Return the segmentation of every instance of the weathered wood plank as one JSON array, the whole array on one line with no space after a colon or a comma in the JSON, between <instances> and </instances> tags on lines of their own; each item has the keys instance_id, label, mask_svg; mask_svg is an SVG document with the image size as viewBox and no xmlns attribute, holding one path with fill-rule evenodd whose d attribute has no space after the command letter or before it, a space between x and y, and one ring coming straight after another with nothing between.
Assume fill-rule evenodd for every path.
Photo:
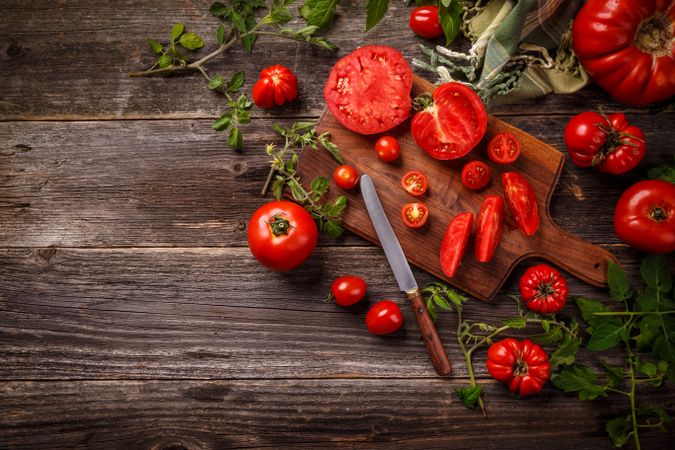
<instances>
[{"instance_id":1,"label":"weathered wood plank","mask_svg":"<svg viewBox=\"0 0 675 450\"><path fill-rule=\"evenodd\" d=\"M48 3L33 1L9 0L3 2L3 19L0 25L0 120L27 119L71 120L125 118L214 118L223 111L224 99L206 89L202 76L197 73L169 78L128 79L127 72L150 66L153 60L145 42L147 36L159 39L168 35L172 23L181 22L206 38L207 44L200 54L215 48L214 33L219 21L207 12L212 0L188 2L177 0L164 1L160 6L143 6L132 0L117 0L106 3L105 13L96 0L72 0ZM243 67L248 78L245 89L249 90L260 69L281 62L290 67L300 78L300 100L280 111L266 112L255 109L254 116L318 116L323 108L323 84L332 65L338 57L364 44L383 44L398 47L408 59L421 56L418 45L428 42L415 36L407 26L410 7L392 1L389 13L382 24L364 35L365 14L362 2L352 2L338 8L339 17L328 37L341 46L342 50L336 54L298 43L266 36L261 38L253 56L238 48L212 64L211 71L229 73ZM617 105L594 85L575 95L557 95L500 108L499 114L553 114L590 109L602 103L613 109L625 107ZM457 42L454 47L466 48L466 43ZM423 76L431 78L429 73L419 72Z\"/></svg>"},{"instance_id":2,"label":"weathered wood plank","mask_svg":"<svg viewBox=\"0 0 675 450\"><path fill-rule=\"evenodd\" d=\"M490 381L484 383L489 411L488 418L468 410L454 397L451 380L335 380L158 381L6 382L0 383L0 413L3 418L0 428L0 440L10 448L123 448L189 449L260 448L333 448L338 447L419 449L424 448L473 448L506 449L541 448L542 442L550 449L588 448L611 449L611 444L604 430L604 421L625 412L627 400L583 402L547 387L541 395L523 401L511 396L504 387ZM672 427L669 434L651 430L641 434L643 448L665 448L672 435ZM660 394L653 392L644 396L645 401L657 401L669 408L675 407L675 392Z\"/></svg>"},{"instance_id":3,"label":"weathered wood plank","mask_svg":"<svg viewBox=\"0 0 675 450\"><path fill-rule=\"evenodd\" d=\"M351 247L338 250L333 248L319 249L301 269L283 274L262 269L245 248L141 249L0 249L0 379L235 378L369 376L388 377L431 377L435 375L419 336L410 307L404 301L382 251L373 247ZM369 335L363 322L368 305L383 299L399 300L407 323L402 331L386 338ZM519 293L517 283L523 269L515 269L498 298L488 304L476 300L467 305L465 313L469 318L491 322L515 315L515 306L506 296ZM335 277L358 272L369 285L368 301L348 311L325 300ZM466 370L455 337L456 324L454 314L443 314L438 321L438 329L455 367L455 376L466 377ZM608 300L606 292L569 278L571 294ZM634 278L638 272L632 252L622 247L618 255ZM430 275L415 269L420 287L434 280ZM573 317L577 313L571 301L562 314ZM475 364L479 377L486 374L483 364ZM598 355L584 355L591 364Z\"/></svg>"},{"instance_id":4,"label":"weathered wood plank","mask_svg":"<svg viewBox=\"0 0 675 450\"><path fill-rule=\"evenodd\" d=\"M45 122L0 122L0 243L1 247L48 246L202 246L246 245L246 223L255 207L267 201L258 195L268 170L268 156L263 152L264 143L276 140L271 126L277 120L258 120L247 128L246 149L239 153L227 149L223 137L211 130L209 121L179 121ZM638 170L620 178L577 168L567 161L551 203L552 216L562 227L594 243L619 243L613 233L612 208L623 189L645 175L645 168L670 161L671 136L662 132L662 124L674 118L674 113L656 119L650 116L635 116L635 123L645 130L649 144L646 158ZM563 128L570 116L512 116L507 121L564 151ZM343 243L352 245L365 242L350 236Z\"/></svg>"}]
</instances>

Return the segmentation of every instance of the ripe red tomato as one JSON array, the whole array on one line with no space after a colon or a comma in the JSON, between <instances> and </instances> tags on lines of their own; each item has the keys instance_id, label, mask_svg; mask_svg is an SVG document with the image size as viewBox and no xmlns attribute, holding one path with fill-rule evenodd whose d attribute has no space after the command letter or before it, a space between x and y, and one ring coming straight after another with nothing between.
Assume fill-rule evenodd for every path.
<instances>
[{"instance_id":1,"label":"ripe red tomato","mask_svg":"<svg viewBox=\"0 0 675 450\"><path fill-rule=\"evenodd\" d=\"M541 391L545 382L550 376L550 365L547 353L538 345L527 339L520 342L512 338L508 338L492 344L488 350L487 361L487 369L492 377L508 386L509 390L524 397Z\"/></svg>"},{"instance_id":2,"label":"ripe red tomato","mask_svg":"<svg viewBox=\"0 0 675 450\"><path fill-rule=\"evenodd\" d=\"M421 6L412 10L409 21L409 25L414 33L422 37L432 39L442 36L444 32L439 20L438 6Z\"/></svg>"},{"instance_id":3,"label":"ripe red tomato","mask_svg":"<svg viewBox=\"0 0 675 450\"><path fill-rule=\"evenodd\" d=\"M666 254L675 251L675 184L660 180L645 180L637 183L628 188L621 196L615 209L614 224L615 231L621 240L638 249L648 252Z\"/></svg>"},{"instance_id":4,"label":"ripe red tomato","mask_svg":"<svg viewBox=\"0 0 675 450\"><path fill-rule=\"evenodd\" d=\"M405 225L411 228L420 228L427 222L429 214L428 208L424 204L420 202L415 202L413 203L408 203L404 205L401 211L402 219Z\"/></svg>"},{"instance_id":5,"label":"ripe red tomato","mask_svg":"<svg viewBox=\"0 0 675 450\"><path fill-rule=\"evenodd\" d=\"M575 18L572 28L572 41L574 50L581 63L597 84L619 101L630 105L641 106L671 97L675 94L675 48L672 44L675 18L675 8L670 0L588 0Z\"/></svg>"},{"instance_id":6,"label":"ripe red tomato","mask_svg":"<svg viewBox=\"0 0 675 450\"><path fill-rule=\"evenodd\" d=\"M502 182L506 200L511 214L522 233L528 236L533 236L539 227L540 220L537 202L535 192L525 177L516 172L507 172L502 175Z\"/></svg>"},{"instance_id":7,"label":"ripe red tomato","mask_svg":"<svg viewBox=\"0 0 675 450\"><path fill-rule=\"evenodd\" d=\"M399 157L400 153L400 147L399 143L395 137L389 136L383 136L378 139L375 144L375 149L379 158L383 161L387 162L391 162L395 160Z\"/></svg>"},{"instance_id":8,"label":"ripe red tomato","mask_svg":"<svg viewBox=\"0 0 675 450\"><path fill-rule=\"evenodd\" d=\"M489 262L493 257L494 253L500 242L503 230L505 217L505 207L503 199L499 196L489 195L483 200L476 224L475 256L478 261L483 262Z\"/></svg>"},{"instance_id":9,"label":"ripe red tomato","mask_svg":"<svg viewBox=\"0 0 675 450\"><path fill-rule=\"evenodd\" d=\"M366 316L366 323L369 333L380 335L392 333L396 331L402 326L404 319L401 311L398 305L394 301L386 300L376 303L371 307Z\"/></svg>"},{"instance_id":10,"label":"ripe red tomato","mask_svg":"<svg viewBox=\"0 0 675 450\"><path fill-rule=\"evenodd\" d=\"M518 157L520 153L520 142L513 134L506 132L497 134L491 139L488 145L488 157L493 162L501 164L513 163Z\"/></svg>"},{"instance_id":11,"label":"ripe red tomato","mask_svg":"<svg viewBox=\"0 0 675 450\"><path fill-rule=\"evenodd\" d=\"M349 165L341 165L335 169L333 175L333 179L338 187L347 190L355 187L358 182L359 178L358 173L355 168Z\"/></svg>"},{"instance_id":12,"label":"ripe red tomato","mask_svg":"<svg viewBox=\"0 0 675 450\"><path fill-rule=\"evenodd\" d=\"M442 240L440 254L440 261L441 267L445 275L451 278L455 275L462 258L471 233L474 214L469 212L464 212L456 215L452 220L448 226Z\"/></svg>"},{"instance_id":13,"label":"ripe red tomato","mask_svg":"<svg viewBox=\"0 0 675 450\"><path fill-rule=\"evenodd\" d=\"M296 77L291 70L281 65L276 65L263 69L260 73L260 78L254 85L252 91L253 102L260 108L271 108L274 106L280 106L295 99L298 94L298 82Z\"/></svg>"},{"instance_id":14,"label":"ripe red tomato","mask_svg":"<svg viewBox=\"0 0 675 450\"><path fill-rule=\"evenodd\" d=\"M573 117L565 127L565 143L572 161L576 165L580 167L595 166L599 171L615 174L622 174L632 169L643 159L646 149L646 143L644 134L640 128L631 125L627 122L623 113L611 114L607 116L594 112L583 112Z\"/></svg>"},{"instance_id":15,"label":"ripe red tomato","mask_svg":"<svg viewBox=\"0 0 675 450\"><path fill-rule=\"evenodd\" d=\"M531 310L543 314L553 314L558 311L565 305L568 293L568 286L566 281L558 271L546 264L539 264L528 269L520 279L519 283L521 294L526 306Z\"/></svg>"},{"instance_id":16,"label":"ripe red tomato","mask_svg":"<svg viewBox=\"0 0 675 450\"><path fill-rule=\"evenodd\" d=\"M391 47L383 46L364 46L345 56L333 66L324 89L324 96L329 110L344 127L361 134L374 134L384 132L400 124L409 117L412 104L410 94L412 83L412 69L399 51Z\"/></svg>"},{"instance_id":17,"label":"ripe red tomato","mask_svg":"<svg viewBox=\"0 0 675 450\"><path fill-rule=\"evenodd\" d=\"M463 185L469 189L476 190L482 189L484 187L489 183L490 177L490 171L488 166L484 163L480 161L470 161L464 165L461 174L461 178Z\"/></svg>"},{"instance_id":18,"label":"ripe red tomato","mask_svg":"<svg viewBox=\"0 0 675 450\"><path fill-rule=\"evenodd\" d=\"M401 184L404 189L409 193L414 196L419 196L423 195L426 191L428 186L428 178L424 174L420 172L415 170L411 170L404 174L401 180Z\"/></svg>"},{"instance_id":19,"label":"ripe red tomato","mask_svg":"<svg viewBox=\"0 0 675 450\"><path fill-rule=\"evenodd\" d=\"M449 82L438 87L433 91L431 99L426 99L422 102L426 104L424 109L417 113L412 120L411 129L413 137L418 145L434 158L443 160L447 160L459 158L467 154L475 147L485 134L487 125L487 113L481 100L472 89L458 82Z\"/></svg>"},{"instance_id":20,"label":"ripe red tomato","mask_svg":"<svg viewBox=\"0 0 675 450\"><path fill-rule=\"evenodd\" d=\"M350 306L360 301L365 296L367 288L365 281L361 278L357 276L344 276L339 278L338 278L332 283L331 292L336 303L340 306Z\"/></svg>"},{"instance_id":21,"label":"ripe red tomato","mask_svg":"<svg viewBox=\"0 0 675 450\"><path fill-rule=\"evenodd\" d=\"M251 253L261 264L273 270L282 271L293 269L301 264L312 254L318 239L318 230L315 222L307 210L300 205L287 201L273 201L262 206L256 210L249 221L248 230L248 242Z\"/></svg>"}]
</instances>

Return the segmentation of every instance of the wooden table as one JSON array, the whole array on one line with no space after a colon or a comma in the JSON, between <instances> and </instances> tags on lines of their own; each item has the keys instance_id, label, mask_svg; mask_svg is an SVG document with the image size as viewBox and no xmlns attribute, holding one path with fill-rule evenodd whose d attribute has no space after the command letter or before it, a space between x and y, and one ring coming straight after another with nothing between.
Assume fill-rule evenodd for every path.
<instances>
[{"instance_id":1,"label":"wooden table","mask_svg":"<svg viewBox=\"0 0 675 450\"><path fill-rule=\"evenodd\" d=\"M456 369L453 378L436 378L407 306L405 331L387 338L368 335L363 322L365 309L351 314L326 301L331 281L342 274L359 273L369 282L370 302L389 297L404 302L381 250L350 234L336 242L323 237L314 255L301 269L282 274L269 272L254 262L246 246L246 222L254 209L269 200L258 195L269 167L263 145L276 139L271 124L317 118L323 108L322 85L336 56L368 42L395 45L409 58L418 55L421 42L407 30L407 7L395 1L386 20L366 36L361 2L346 2L329 37L344 49L337 55L292 42L263 38L252 56L238 49L211 65L214 71L246 70L248 91L259 69L280 61L294 70L300 79L300 101L279 111L254 110L243 152L232 152L210 123L223 109L224 99L208 90L199 74L170 78L128 79L127 72L149 65L151 58L143 38L166 36L172 23L181 22L208 39L206 48L213 48L217 20L208 14L209 1L168 0L161 2L66 0L50 2L4 0L0 30L0 448L66 447L171 449L268 447L299 448L365 447L380 448L611 448L603 423L629 406L622 398L584 403L547 385L540 396L519 401L487 375L481 353L476 359L477 375L486 392L487 418L467 409L454 397L454 387L467 385L467 372L455 339L455 316L445 313L437 324ZM552 214L562 227L613 252L623 261L632 278L638 277L639 253L622 244L612 232L612 210L622 190L645 175L646 168L671 160L674 113L656 114L628 108L629 119L645 131L650 145L644 163L632 174L616 178L567 165L552 201ZM625 109L594 86L577 94L549 97L498 109L496 115L563 150L563 127L573 114L605 103L611 111ZM507 295L516 293L520 267L492 303L470 302L465 311L472 318L499 319L514 312ZM655 431L643 433L643 448L664 448L673 437L672 426L665 435ZM662 402L673 413L675 390L645 392L642 399ZM608 299L606 292L570 279L572 294ZM580 359L597 367L599 355L583 351ZM416 270L420 285L434 280ZM573 315L576 309L568 304L563 313Z\"/></svg>"}]
</instances>

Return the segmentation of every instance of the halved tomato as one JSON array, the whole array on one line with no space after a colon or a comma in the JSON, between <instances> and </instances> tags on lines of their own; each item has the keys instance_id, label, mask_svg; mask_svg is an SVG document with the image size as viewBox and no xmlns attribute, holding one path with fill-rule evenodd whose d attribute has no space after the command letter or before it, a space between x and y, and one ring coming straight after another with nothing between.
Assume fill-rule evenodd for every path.
<instances>
[{"instance_id":1,"label":"halved tomato","mask_svg":"<svg viewBox=\"0 0 675 450\"><path fill-rule=\"evenodd\" d=\"M445 233L441 244L440 257L441 268L447 277L454 277L462 259L472 228L474 214L469 212L465 212L456 215L448 226Z\"/></svg>"},{"instance_id":2,"label":"halved tomato","mask_svg":"<svg viewBox=\"0 0 675 450\"><path fill-rule=\"evenodd\" d=\"M404 205L401 211L402 219L405 225L411 228L418 228L423 226L427 222L429 214L428 208L424 204L419 202L413 203L408 203Z\"/></svg>"},{"instance_id":3,"label":"halved tomato","mask_svg":"<svg viewBox=\"0 0 675 450\"><path fill-rule=\"evenodd\" d=\"M509 172L502 175L502 182L505 195L511 214L514 218L521 232L527 236L531 236L536 232L539 227L540 221L538 207L534 190L525 177L516 172Z\"/></svg>"},{"instance_id":4,"label":"halved tomato","mask_svg":"<svg viewBox=\"0 0 675 450\"><path fill-rule=\"evenodd\" d=\"M374 134L384 132L398 125L409 117L411 108L412 69L399 51L391 47L383 46L364 46L345 56L333 66L324 89L324 95L329 109L342 125L355 132L362 134Z\"/></svg>"},{"instance_id":5,"label":"halved tomato","mask_svg":"<svg viewBox=\"0 0 675 450\"><path fill-rule=\"evenodd\" d=\"M488 157L493 162L503 164L513 163L518 157L520 153L520 142L513 134L506 132L497 134L491 139L488 145Z\"/></svg>"},{"instance_id":6,"label":"halved tomato","mask_svg":"<svg viewBox=\"0 0 675 450\"><path fill-rule=\"evenodd\" d=\"M464 186L470 189L475 190L481 189L487 185L490 179L490 171L488 166L481 161L471 161L464 165L461 174L461 179Z\"/></svg>"},{"instance_id":7,"label":"halved tomato","mask_svg":"<svg viewBox=\"0 0 675 450\"><path fill-rule=\"evenodd\" d=\"M409 193L414 196L419 196L423 195L426 191L428 186L428 178L421 172L414 170L409 171L402 177L401 182L402 187Z\"/></svg>"},{"instance_id":8,"label":"halved tomato","mask_svg":"<svg viewBox=\"0 0 675 450\"><path fill-rule=\"evenodd\" d=\"M485 134L487 125L487 114L484 106L478 95L470 88L458 82L450 82L437 87L430 96L422 96L415 101L426 107L414 116L411 126L412 135L418 145L434 158L442 160L447 160L459 158L467 154L475 147Z\"/></svg>"}]
</instances>

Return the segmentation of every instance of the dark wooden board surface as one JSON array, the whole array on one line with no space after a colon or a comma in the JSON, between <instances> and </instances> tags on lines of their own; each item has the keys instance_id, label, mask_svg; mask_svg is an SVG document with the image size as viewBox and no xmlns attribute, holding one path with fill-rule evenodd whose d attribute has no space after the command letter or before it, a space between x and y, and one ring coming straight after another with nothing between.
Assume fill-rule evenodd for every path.
<instances>
[{"instance_id":1,"label":"dark wooden board surface","mask_svg":"<svg viewBox=\"0 0 675 450\"><path fill-rule=\"evenodd\" d=\"M366 308L347 313L325 300L332 278L357 271L370 283L369 303L385 298L402 299L380 250L352 233L336 242L321 238L321 247L304 267L287 274L270 273L258 266L246 250L246 223L253 210L267 200L258 196L269 164L263 145L276 139L271 124L318 118L323 106L320 91L332 63L343 53L367 42L395 45L409 58L420 55L417 45L424 42L406 30L408 7L396 1L382 25L363 35L363 2L342 2L331 38L345 49L336 55L274 38L262 39L253 55L237 50L213 63L212 70L226 73L245 68L248 90L259 69L282 59L300 77L300 100L281 111L254 111L244 151L232 152L209 124L223 109L223 99L206 89L199 75L130 80L125 73L151 63L143 37L162 37L178 20L207 37L207 50L214 47L213 30L218 22L207 13L209 1L169 0L162 2L67 0L52 2L7 0L0 23L0 403L0 448L134 448L173 449L269 447L286 448L477 448L581 448L613 448L605 435L604 421L628 407L624 400L584 402L546 386L543 395L521 402L488 377L478 354L475 371L487 391L488 418L466 409L455 400L453 389L469 382L454 339L455 317L443 314L437 325L456 367L453 378L437 379L414 326L385 339L368 335L363 324ZM561 227L615 254L636 280L640 254L620 243L612 231L612 206L624 188L644 176L645 168L671 160L675 113L656 114L630 108L629 118L645 130L649 144L647 157L635 173L617 178L565 166L551 201L551 214ZM593 85L572 96L553 96L497 109L494 114L563 151L562 129L572 114L603 104L614 110L621 108ZM507 296L517 293L518 267L492 303L472 302L466 312L473 318L506 318L514 311ZM672 439L672 426L668 433L644 432L643 448L665 448ZM572 293L608 300L605 291L570 279ZM660 401L672 413L675 407L672 389L644 394L645 401ZM599 355L582 352L581 360L597 367ZM435 279L421 270L414 270L421 285ZM413 324L412 314L404 308L407 323ZM570 304L562 314L575 315Z\"/></svg>"}]
</instances>

